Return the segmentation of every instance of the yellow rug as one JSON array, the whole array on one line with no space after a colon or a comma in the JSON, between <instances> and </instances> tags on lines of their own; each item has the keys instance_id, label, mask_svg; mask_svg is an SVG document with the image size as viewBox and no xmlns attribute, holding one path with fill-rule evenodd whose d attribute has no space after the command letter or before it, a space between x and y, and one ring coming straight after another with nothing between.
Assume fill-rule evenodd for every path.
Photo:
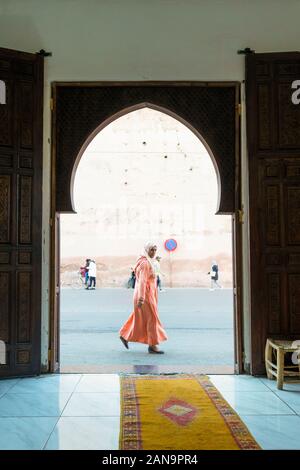
<instances>
[{"instance_id":1,"label":"yellow rug","mask_svg":"<svg viewBox=\"0 0 300 470\"><path fill-rule=\"evenodd\" d=\"M163 376L127 376L121 377L121 410L120 449L125 450L230 450L256 450L260 448L240 418L224 399L206 376L196 375L175 375Z\"/></svg>"}]
</instances>

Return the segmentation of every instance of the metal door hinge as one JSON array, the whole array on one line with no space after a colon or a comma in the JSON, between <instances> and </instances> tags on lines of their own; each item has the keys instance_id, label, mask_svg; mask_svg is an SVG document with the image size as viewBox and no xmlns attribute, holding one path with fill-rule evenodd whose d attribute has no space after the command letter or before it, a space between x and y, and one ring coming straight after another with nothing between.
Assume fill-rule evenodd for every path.
<instances>
[{"instance_id":1,"label":"metal door hinge","mask_svg":"<svg viewBox=\"0 0 300 470\"><path fill-rule=\"evenodd\" d=\"M242 106L241 108L241 103L237 103L239 104L236 104L236 110L239 116L241 115L241 110Z\"/></svg>"},{"instance_id":2,"label":"metal door hinge","mask_svg":"<svg viewBox=\"0 0 300 470\"><path fill-rule=\"evenodd\" d=\"M237 54L241 55L241 54L245 55L255 53L255 50L250 49L252 48L247 47L246 48L238 50L237 53Z\"/></svg>"},{"instance_id":3,"label":"metal door hinge","mask_svg":"<svg viewBox=\"0 0 300 470\"><path fill-rule=\"evenodd\" d=\"M243 224L244 222L244 211L243 207L237 211L238 221L239 223Z\"/></svg>"},{"instance_id":4,"label":"metal door hinge","mask_svg":"<svg viewBox=\"0 0 300 470\"><path fill-rule=\"evenodd\" d=\"M50 349L48 349L48 361L50 364L52 355L52 350Z\"/></svg>"},{"instance_id":5,"label":"metal door hinge","mask_svg":"<svg viewBox=\"0 0 300 470\"><path fill-rule=\"evenodd\" d=\"M50 98L50 110L53 111L54 109L54 102L53 98Z\"/></svg>"},{"instance_id":6,"label":"metal door hinge","mask_svg":"<svg viewBox=\"0 0 300 470\"><path fill-rule=\"evenodd\" d=\"M41 56L44 57L52 57L52 52L48 52L43 49L39 50L41 51L36 52L36 54Z\"/></svg>"}]
</instances>

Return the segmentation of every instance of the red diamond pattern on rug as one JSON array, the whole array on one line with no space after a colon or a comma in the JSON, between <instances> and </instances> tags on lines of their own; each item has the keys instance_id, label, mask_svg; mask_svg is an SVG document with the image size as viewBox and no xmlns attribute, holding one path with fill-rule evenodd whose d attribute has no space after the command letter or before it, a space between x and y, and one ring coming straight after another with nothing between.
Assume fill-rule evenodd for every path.
<instances>
[{"instance_id":1,"label":"red diamond pattern on rug","mask_svg":"<svg viewBox=\"0 0 300 470\"><path fill-rule=\"evenodd\" d=\"M158 411L178 425L184 426L190 423L194 418L197 412L196 408L184 401L174 398L167 401Z\"/></svg>"}]
</instances>

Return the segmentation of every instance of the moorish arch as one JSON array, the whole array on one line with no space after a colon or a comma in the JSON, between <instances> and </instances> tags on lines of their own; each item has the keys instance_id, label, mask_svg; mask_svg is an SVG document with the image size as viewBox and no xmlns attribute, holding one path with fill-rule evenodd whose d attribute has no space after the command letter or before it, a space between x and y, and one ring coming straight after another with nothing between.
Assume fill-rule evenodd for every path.
<instances>
[{"instance_id":1,"label":"moorish arch","mask_svg":"<svg viewBox=\"0 0 300 470\"><path fill-rule=\"evenodd\" d=\"M106 127L114 121L128 114L143 108L151 109L170 116L182 124L194 133L204 146L211 159L215 172L218 189L218 195L216 211L219 212L221 194L222 192L220 175L218 165L210 148L207 143L199 133L199 132L192 127L180 117L176 115L168 110L150 103L141 103L134 106L122 110L118 113L112 116L102 123L90 134L80 150L75 160L71 176L70 185L70 193L72 208L75 213L76 209L74 201L74 185L76 174L76 172L82 157L88 146L96 136L100 132Z\"/></svg>"}]
</instances>

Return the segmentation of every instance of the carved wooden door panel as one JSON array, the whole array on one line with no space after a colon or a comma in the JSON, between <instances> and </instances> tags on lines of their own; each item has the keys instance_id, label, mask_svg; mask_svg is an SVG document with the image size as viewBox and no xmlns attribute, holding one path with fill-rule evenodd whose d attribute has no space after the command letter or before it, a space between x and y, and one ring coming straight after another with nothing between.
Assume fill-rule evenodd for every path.
<instances>
[{"instance_id":1,"label":"carved wooden door panel","mask_svg":"<svg viewBox=\"0 0 300 470\"><path fill-rule=\"evenodd\" d=\"M6 352L0 359L0 376L10 376L36 374L40 373L41 309L41 256L42 234L42 143L43 83L43 58L38 55L18 52L0 48L0 80L1 86L0 109L0 341Z\"/></svg>"},{"instance_id":2,"label":"carved wooden door panel","mask_svg":"<svg viewBox=\"0 0 300 470\"><path fill-rule=\"evenodd\" d=\"M300 52L290 53L250 54L246 60L247 110L247 132L249 161L250 220L251 274L251 315L252 373L257 374L264 373L264 346L267 337L300 339L300 105L292 102L293 82L300 79Z\"/></svg>"}]
</instances>

